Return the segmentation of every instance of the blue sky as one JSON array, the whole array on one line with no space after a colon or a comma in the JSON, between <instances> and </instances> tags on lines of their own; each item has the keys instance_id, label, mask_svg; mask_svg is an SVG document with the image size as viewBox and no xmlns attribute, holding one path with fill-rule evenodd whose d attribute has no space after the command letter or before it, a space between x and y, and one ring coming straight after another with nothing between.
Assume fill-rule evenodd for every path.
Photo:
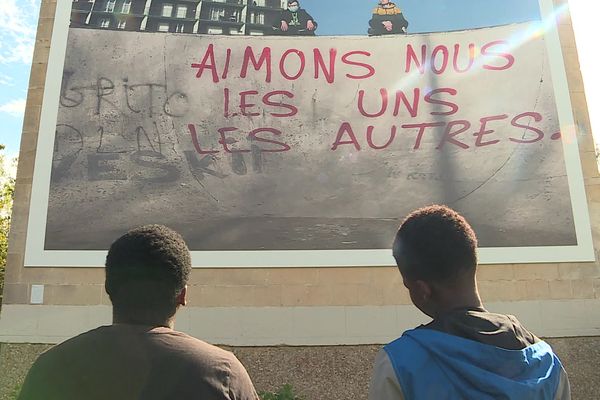
<instances>
[{"instance_id":1,"label":"blue sky","mask_svg":"<svg viewBox=\"0 0 600 400\"><path fill-rule=\"evenodd\" d=\"M540 18L538 0L398 0L394 2L400 7L409 23L409 32L415 33L443 31L474 28L526 21ZM377 5L377 0L301 0L301 6L311 14L319 24L318 35L351 34L365 35L373 8Z\"/></svg>"},{"instance_id":2,"label":"blue sky","mask_svg":"<svg viewBox=\"0 0 600 400\"><path fill-rule=\"evenodd\" d=\"M6 154L10 157L16 156L18 152L30 70L39 10L39 0L0 0L0 143L7 145Z\"/></svg>"},{"instance_id":3,"label":"blue sky","mask_svg":"<svg viewBox=\"0 0 600 400\"><path fill-rule=\"evenodd\" d=\"M39 10L39 0L0 0L0 143L7 145L6 154L10 157L16 156L18 152L32 55ZM539 18L538 0L400 0L396 3L401 7L410 24L409 31L413 33L464 29L518 22ZM347 34L365 34L372 9L376 4L377 0L302 0L301 5L308 10L319 23L318 35Z\"/></svg>"}]
</instances>

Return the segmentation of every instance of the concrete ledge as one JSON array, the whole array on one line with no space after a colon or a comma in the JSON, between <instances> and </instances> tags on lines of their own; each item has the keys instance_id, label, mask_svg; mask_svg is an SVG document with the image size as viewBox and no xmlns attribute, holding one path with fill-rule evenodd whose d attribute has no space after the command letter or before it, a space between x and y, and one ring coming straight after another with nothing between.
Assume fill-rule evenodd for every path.
<instances>
[{"instance_id":1,"label":"concrete ledge","mask_svg":"<svg viewBox=\"0 0 600 400\"><path fill-rule=\"evenodd\" d=\"M405 331L429 320L411 305L398 306L330 307L250 307L214 308L186 307L178 314L176 328L193 336L215 343L234 346L313 345L350 345L387 343ZM111 324L111 306L61 306L5 305L0 320L0 342L15 343L56 343L101 325ZM489 303L486 307L491 311L516 315L526 327L539 336L556 337L600 336L600 300L561 300L557 301L536 301Z\"/></svg>"}]
</instances>

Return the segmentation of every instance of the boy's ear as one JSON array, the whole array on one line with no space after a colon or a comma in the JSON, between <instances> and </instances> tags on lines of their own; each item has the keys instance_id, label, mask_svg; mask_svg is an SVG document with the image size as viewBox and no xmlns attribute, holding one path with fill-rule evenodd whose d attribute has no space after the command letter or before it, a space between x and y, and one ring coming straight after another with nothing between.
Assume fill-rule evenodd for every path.
<instances>
[{"instance_id":1,"label":"boy's ear","mask_svg":"<svg viewBox=\"0 0 600 400\"><path fill-rule=\"evenodd\" d=\"M430 284L426 282L421 280L418 280L414 282L414 286L417 291L420 300L426 302L430 300L432 296L432 288Z\"/></svg>"},{"instance_id":2,"label":"boy's ear","mask_svg":"<svg viewBox=\"0 0 600 400\"><path fill-rule=\"evenodd\" d=\"M186 306L187 304L187 285L184 286L184 287L178 295L176 299L176 303L177 305Z\"/></svg>"}]
</instances>

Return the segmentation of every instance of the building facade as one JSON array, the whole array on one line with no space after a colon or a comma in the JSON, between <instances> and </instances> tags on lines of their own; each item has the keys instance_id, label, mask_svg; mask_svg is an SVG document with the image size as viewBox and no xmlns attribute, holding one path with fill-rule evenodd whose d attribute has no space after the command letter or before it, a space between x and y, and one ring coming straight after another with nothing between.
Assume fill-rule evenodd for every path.
<instances>
[{"instance_id":1,"label":"building facade","mask_svg":"<svg viewBox=\"0 0 600 400\"><path fill-rule=\"evenodd\" d=\"M178 314L176 329L216 344L251 346L247 349L235 349L236 355L243 361L259 390L277 390L267 385L290 383L306 398L335 400L358 398L368 385L369 369L379 347L371 344L386 343L404 330L428 322L413 305L396 267L354 266L334 268L312 267L297 268L257 266L253 268L194 268L190 278L188 305ZM3 343L55 343L112 321L110 301L104 289L105 275L103 268L84 267L76 264L60 266L28 265L25 259L30 210L38 210L44 205L32 201L32 196L40 187L33 184L38 145L50 131L43 131L40 124L45 94L59 89L60 73L49 60L50 41L67 35L54 35L55 8L66 6L63 1L41 0L41 10L25 113L17 174L0 323L0 340L3 354L23 354ZM597 369L600 344L600 261L538 264L523 263L480 266L478 273L478 288L489 310L516 315L530 329L542 337L550 337L570 374L574 399L597 399L600 388ZM556 33L560 39L569 93L561 100L572 103L574 122L568 129L577 138L597 260L600 253L600 173L597 161L597 145L593 138L570 14L566 12L556 15ZM98 24L109 25L103 29L119 29L119 21L125 20L124 30L149 31L151 3L166 3L153 0L131 1L129 10L126 1L117 0L106 12L106 1L73 1L71 26L99 28ZM185 13L194 11L192 33L225 26L231 31L232 21L217 18L205 24L202 11L204 6L223 6L223 2L179 2L171 8L170 18L155 14L156 24L165 23L175 32L179 4L189 6ZM240 6L243 34L253 34L254 27L269 26L266 12L262 18L256 12L253 23L251 11L267 11L268 5L258 2ZM554 0L554 7L565 10L566 0ZM113 68L115 80L127 74ZM58 78L46 79L54 70L59 72ZM496 194L511 201L508 191ZM286 347L281 344L312 347Z\"/></svg>"},{"instance_id":2,"label":"building facade","mask_svg":"<svg viewBox=\"0 0 600 400\"><path fill-rule=\"evenodd\" d=\"M125 0L74 0L72 4L71 17L71 27L133 31L164 32L199 34L240 35L267 35L273 33L273 26L282 10L286 7L287 0Z\"/></svg>"}]
</instances>

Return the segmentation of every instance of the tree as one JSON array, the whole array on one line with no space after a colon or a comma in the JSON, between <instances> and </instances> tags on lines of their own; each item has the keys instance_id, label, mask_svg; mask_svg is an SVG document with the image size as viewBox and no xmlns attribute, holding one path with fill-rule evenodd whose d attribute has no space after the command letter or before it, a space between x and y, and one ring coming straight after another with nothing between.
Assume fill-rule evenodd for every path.
<instances>
[{"instance_id":1,"label":"tree","mask_svg":"<svg viewBox=\"0 0 600 400\"><path fill-rule=\"evenodd\" d=\"M11 172L6 169L5 158L4 154L1 152L5 149L4 145L0 144L0 308L2 301L2 295L4 287L4 275L6 264L6 260L8 248L8 236L10 228L11 214L14 192L15 179Z\"/></svg>"}]
</instances>

